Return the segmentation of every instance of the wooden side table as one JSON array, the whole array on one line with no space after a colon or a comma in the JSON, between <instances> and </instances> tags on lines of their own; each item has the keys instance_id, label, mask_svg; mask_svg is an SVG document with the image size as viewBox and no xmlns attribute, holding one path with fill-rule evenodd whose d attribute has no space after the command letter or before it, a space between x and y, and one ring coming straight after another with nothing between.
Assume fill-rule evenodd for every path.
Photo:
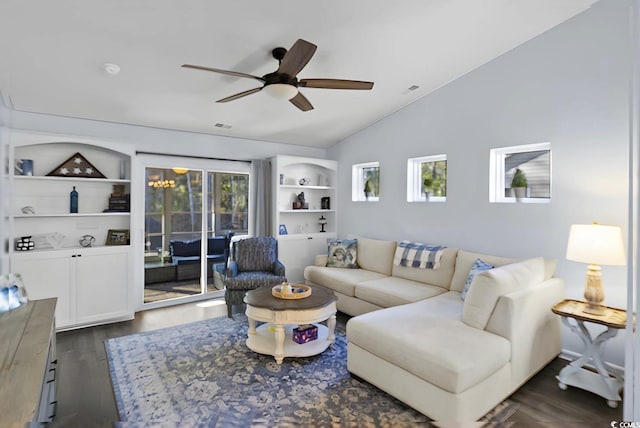
<instances>
[{"instance_id":1,"label":"wooden side table","mask_svg":"<svg viewBox=\"0 0 640 428\"><path fill-rule=\"evenodd\" d=\"M294 300L280 299L272 296L272 286L263 286L247 292L244 300L247 305L246 312L249 321L248 338L246 342L248 348L257 353L274 356L277 364L282 364L284 357L305 357L319 354L332 346L335 340L336 308L336 298L330 290L319 286L312 286L312 294L308 297ZM302 344L295 343L292 339L285 341L285 335L291 337L294 325L313 324L318 328L318 336L316 340ZM256 321L265 322L260 326L256 328ZM328 325L317 324L326 320ZM272 325L275 327L273 332L268 328Z\"/></svg>"},{"instance_id":2,"label":"wooden side table","mask_svg":"<svg viewBox=\"0 0 640 428\"><path fill-rule=\"evenodd\" d=\"M596 315L587 313L583 311L588 306L586 302L576 300L566 299L555 305L552 309L554 313L561 316L563 324L580 337L585 346L583 355L561 370L557 378L561 389L566 390L568 385L584 389L604 397L610 407L616 408L621 400L620 392L624 382L624 375L622 371L602 360L606 341L616 336L619 329L625 329L627 316L625 310L607 307L604 315ZM593 339L585 326L584 322L589 322L603 325L608 328ZM582 367L591 362L596 369L597 373Z\"/></svg>"}]
</instances>

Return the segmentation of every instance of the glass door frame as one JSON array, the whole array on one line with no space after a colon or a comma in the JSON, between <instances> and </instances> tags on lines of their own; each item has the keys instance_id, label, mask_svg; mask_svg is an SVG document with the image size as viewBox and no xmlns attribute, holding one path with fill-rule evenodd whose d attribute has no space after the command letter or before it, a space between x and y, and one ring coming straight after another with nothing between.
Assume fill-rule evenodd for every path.
<instances>
[{"instance_id":1,"label":"glass door frame","mask_svg":"<svg viewBox=\"0 0 640 428\"><path fill-rule=\"evenodd\" d=\"M201 245L201 270L200 278L201 293L196 295L148 303L144 303L144 269L145 211L146 188L147 184L146 175L147 168L171 169L176 167L199 171L202 175L202 187L201 210L202 216L200 236L203 243L207 243L207 226L208 200L209 185L207 177L210 172L239 173L249 175L249 224L251 224L253 202L251 195L252 190L251 163L247 161L231 161L163 155L147 154L137 154L133 161L133 167L132 186L138 186L138 192L142 197L131 203L137 205L137 214L132 220L132 239L139 240L133 259L135 268L134 282L135 286L133 291L136 311L168 306L224 296L224 290L207 291L207 265L206 261L207 245Z\"/></svg>"}]
</instances>

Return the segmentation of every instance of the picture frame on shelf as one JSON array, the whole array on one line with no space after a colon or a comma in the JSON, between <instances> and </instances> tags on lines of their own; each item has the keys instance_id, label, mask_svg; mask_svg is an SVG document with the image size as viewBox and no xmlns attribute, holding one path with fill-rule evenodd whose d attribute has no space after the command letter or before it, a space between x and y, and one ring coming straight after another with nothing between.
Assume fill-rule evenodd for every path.
<instances>
[{"instance_id":1,"label":"picture frame on shelf","mask_svg":"<svg viewBox=\"0 0 640 428\"><path fill-rule=\"evenodd\" d=\"M130 233L129 229L108 229L107 236L106 240L105 245L109 246L118 245L129 245L130 241Z\"/></svg>"},{"instance_id":2,"label":"picture frame on shelf","mask_svg":"<svg viewBox=\"0 0 640 428\"><path fill-rule=\"evenodd\" d=\"M287 229L285 224L280 224L279 227L279 235L287 235L288 233Z\"/></svg>"}]
</instances>

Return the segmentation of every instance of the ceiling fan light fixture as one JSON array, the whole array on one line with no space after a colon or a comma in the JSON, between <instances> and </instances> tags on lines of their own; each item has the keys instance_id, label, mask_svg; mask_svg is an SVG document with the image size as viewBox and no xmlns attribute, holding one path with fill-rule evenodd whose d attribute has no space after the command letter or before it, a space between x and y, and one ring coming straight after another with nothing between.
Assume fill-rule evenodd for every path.
<instances>
[{"instance_id":1,"label":"ceiling fan light fixture","mask_svg":"<svg viewBox=\"0 0 640 428\"><path fill-rule=\"evenodd\" d=\"M285 83L273 83L265 86L263 90L273 97L279 99L283 99L290 100L298 94L298 88L293 85Z\"/></svg>"}]
</instances>

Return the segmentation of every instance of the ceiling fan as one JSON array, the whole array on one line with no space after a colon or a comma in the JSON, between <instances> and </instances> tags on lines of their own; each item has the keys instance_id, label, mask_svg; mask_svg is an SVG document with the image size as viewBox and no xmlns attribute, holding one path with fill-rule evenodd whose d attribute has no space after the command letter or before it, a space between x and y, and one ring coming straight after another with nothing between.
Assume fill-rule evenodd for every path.
<instances>
[{"instance_id":1,"label":"ceiling fan","mask_svg":"<svg viewBox=\"0 0 640 428\"><path fill-rule=\"evenodd\" d=\"M298 88L303 87L313 88L336 89L369 90L373 88L374 82L350 80L315 78L298 80L297 75L306 65L315 53L318 46L299 38L288 51L284 48L278 47L272 50L273 57L279 61L279 68L274 72L266 74L261 77L245 73L188 64L181 65L183 67L208 71L240 77L255 79L263 82L263 86L238 93L216 101L222 103L232 101L263 90L267 91L280 98L285 98L302 111L308 111L314 109L306 97L299 92Z\"/></svg>"}]
</instances>

